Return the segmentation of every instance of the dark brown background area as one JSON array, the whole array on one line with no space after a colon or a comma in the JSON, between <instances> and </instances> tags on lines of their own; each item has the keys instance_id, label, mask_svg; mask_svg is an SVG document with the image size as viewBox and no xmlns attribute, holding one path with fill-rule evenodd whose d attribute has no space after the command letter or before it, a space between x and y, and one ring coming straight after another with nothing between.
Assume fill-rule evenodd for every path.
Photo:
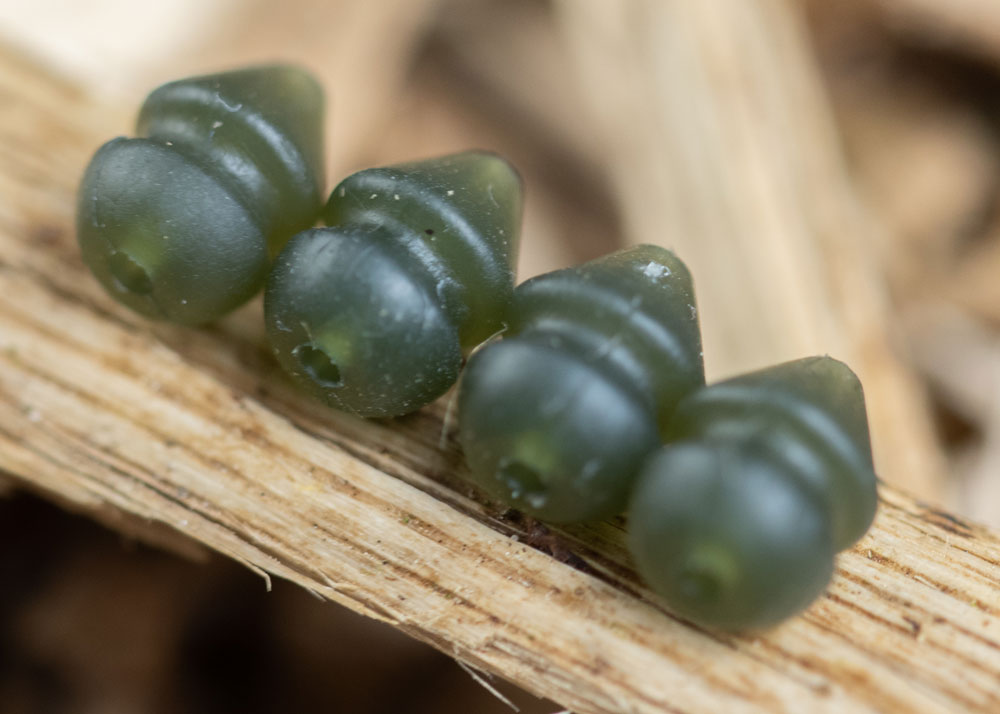
<instances>
[{"instance_id":1,"label":"dark brown background area","mask_svg":"<svg viewBox=\"0 0 1000 714\"><path fill-rule=\"evenodd\" d=\"M370 621L332 603L321 602L297 586L276 580L270 593L261 578L219 556L197 563L129 541L81 516L70 515L36 497L19 495L0 499L0 707L5 714L217 713L268 714L303 712L344 712L370 714L469 712L488 714L513 711L481 687L453 660L387 626ZM492 684L524 712L555 712L559 708L493 679Z\"/></svg>"}]
</instances>

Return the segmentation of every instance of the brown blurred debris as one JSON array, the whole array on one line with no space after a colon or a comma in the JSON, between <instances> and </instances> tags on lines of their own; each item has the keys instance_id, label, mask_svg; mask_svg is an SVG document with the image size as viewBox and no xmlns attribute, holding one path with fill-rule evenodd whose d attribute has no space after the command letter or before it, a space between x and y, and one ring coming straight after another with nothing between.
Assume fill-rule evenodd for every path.
<instances>
[{"instance_id":1,"label":"brown blurred debris","mask_svg":"<svg viewBox=\"0 0 1000 714\"><path fill-rule=\"evenodd\" d=\"M893 335L893 308L888 299L877 247L883 236L858 203L796 6L786 2L765 0L700 3L645 1L609 4L596 1L560 3L567 37L612 176L630 242L657 242L674 248L692 268L698 292L707 366L711 375L724 375L809 354L830 353L852 364L865 383L878 466L883 477L933 500L941 497L945 473L921 386Z\"/></svg>"},{"instance_id":2,"label":"brown blurred debris","mask_svg":"<svg viewBox=\"0 0 1000 714\"><path fill-rule=\"evenodd\" d=\"M1000 5L993 0L867 0L883 10L889 20L898 31L931 45L961 49L966 52L981 53L1000 61Z\"/></svg>"},{"instance_id":3,"label":"brown blurred debris","mask_svg":"<svg viewBox=\"0 0 1000 714\"><path fill-rule=\"evenodd\" d=\"M1000 376L1000 363L986 346L997 339L1000 322L1000 66L980 45L956 34L941 42L942 25L932 29L915 15L906 20L907 7L913 10L922 3L857 0L841 3L813 1L808 6L819 57L850 158L851 169L866 203L886 228L880 256L895 304L906 318L899 327L913 347L914 362L933 389L952 475L948 487L956 507L985 522L999 523L1000 451L993 414L1000 397L994 386ZM924 10L954 17L971 11L994 12L981 3L925 4ZM965 424L954 430L956 418Z\"/></svg>"}]
</instances>

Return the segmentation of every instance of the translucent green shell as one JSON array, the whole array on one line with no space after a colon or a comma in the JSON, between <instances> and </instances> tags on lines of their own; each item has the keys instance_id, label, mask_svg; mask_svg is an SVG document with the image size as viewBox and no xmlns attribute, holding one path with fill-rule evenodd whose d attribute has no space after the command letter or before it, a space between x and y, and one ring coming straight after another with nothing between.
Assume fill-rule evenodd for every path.
<instances>
[{"instance_id":1,"label":"translucent green shell","mask_svg":"<svg viewBox=\"0 0 1000 714\"><path fill-rule=\"evenodd\" d=\"M703 624L733 629L755 628L773 624L805 608L829 584L835 552L851 545L867 531L876 510L876 488L862 388L854 373L844 364L825 356L786 363L704 388L681 400L667 430L669 443L645 465L631 500L629 522L631 550L641 575L681 614Z\"/></svg>"},{"instance_id":2,"label":"translucent green shell","mask_svg":"<svg viewBox=\"0 0 1000 714\"><path fill-rule=\"evenodd\" d=\"M621 511L643 459L660 444L660 435L679 399L704 383L700 336L690 275L682 262L666 249L646 245L620 251L576 268L557 271L527 281L516 289L504 339L477 352L469 361L459 392L460 437L474 480L494 496L538 518L558 522L585 521L609 516Z\"/></svg>"},{"instance_id":3,"label":"translucent green shell","mask_svg":"<svg viewBox=\"0 0 1000 714\"><path fill-rule=\"evenodd\" d=\"M186 79L161 86L149 95L141 110L134 139L116 138L99 149L85 172L78 194L77 228L83 259L113 297L149 317L190 324L212 321L246 301L264 285L270 259L291 235L314 224L319 214L323 185L323 96L313 77L294 67L270 66Z\"/></svg>"},{"instance_id":4,"label":"translucent green shell","mask_svg":"<svg viewBox=\"0 0 1000 714\"><path fill-rule=\"evenodd\" d=\"M334 407L368 417L397 416L416 410L444 393L457 379L464 352L499 330L511 296L522 206L521 182L515 170L498 155L469 152L434 159L363 171L349 177L333 190L323 217L331 227L307 231L294 237L277 259L265 292L265 314L269 337L279 361L307 390Z\"/></svg>"}]
</instances>

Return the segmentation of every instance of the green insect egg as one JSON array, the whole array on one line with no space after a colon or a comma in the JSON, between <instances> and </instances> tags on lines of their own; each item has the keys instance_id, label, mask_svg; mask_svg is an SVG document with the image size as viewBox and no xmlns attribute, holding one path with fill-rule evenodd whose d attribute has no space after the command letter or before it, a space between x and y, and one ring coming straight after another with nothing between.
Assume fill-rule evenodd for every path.
<instances>
[{"instance_id":1,"label":"green insect egg","mask_svg":"<svg viewBox=\"0 0 1000 714\"><path fill-rule=\"evenodd\" d=\"M100 148L85 171L78 193L77 234L84 261L113 297L146 316L187 324L211 322L246 301L264 285L271 258L293 234L315 224L320 211L323 186L323 100L321 88L309 74L290 66L266 66L181 80L160 86L148 96L139 114L135 138L116 138Z\"/></svg>"},{"instance_id":2,"label":"green insect egg","mask_svg":"<svg viewBox=\"0 0 1000 714\"><path fill-rule=\"evenodd\" d=\"M368 417L392 417L412 412L443 394L457 379L464 352L499 330L512 295L522 204L521 178L503 158L486 152L467 152L428 160L362 171L349 177L333 190L323 216L329 226L295 235L277 259L265 292L265 315L269 337L279 362L308 391L335 408Z\"/></svg>"},{"instance_id":3,"label":"green insect egg","mask_svg":"<svg viewBox=\"0 0 1000 714\"><path fill-rule=\"evenodd\" d=\"M846 365L828 357L814 357L787 363L702 388L681 401L667 429L668 443L643 468L629 505L629 543L640 574L680 614L702 624L729 629L759 628L774 624L806 608L828 586L835 552L851 545L866 532L874 517L877 495L863 394L858 379Z\"/></svg>"},{"instance_id":4,"label":"green insect egg","mask_svg":"<svg viewBox=\"0 0 1000 714\"><path fill-rule=\"evenodd\" d=\"M470 358L459 391L460 438L474 481L495 497L535 517L556 522L586 521L610 516L622 510L641 463L660 443L660 435L680 397L704 384L700 336L690 273L679 259L666 249L646 245L620 251L575 268L561 270L531 279L515 290L504 339L481 349Z\"/></svg>"}]
</instances>

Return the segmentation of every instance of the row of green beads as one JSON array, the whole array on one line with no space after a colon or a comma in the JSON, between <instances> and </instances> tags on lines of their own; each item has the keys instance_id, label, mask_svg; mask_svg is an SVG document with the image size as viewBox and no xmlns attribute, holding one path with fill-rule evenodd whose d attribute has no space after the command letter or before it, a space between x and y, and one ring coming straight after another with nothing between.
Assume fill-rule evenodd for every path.
<instances>
[{"instance_id":1,"label":"row of green beads","mask_svg":"<svg viewBox=\"0 0 1000 714\"><path fill-rule=\"evenodd\" d=\"M520 179L508 163L493 154L473 152L356 173L335 188L322 214L328 228L310 230L321 214L323 97L318 84L303 70L275 65L175 81L152 91L139 113L136 139L117 138L101 147L86 170L78 193L77 234L84 260L112 296L145 316L187 324L210 323L246 301L266 284L265 309L268 333L279 361L308 391L333 406L365 416L396 416L412 411L437 398L456 381L464 353L500 328L512 293L522 200Z\"/></svg>"},{"instance_id":2,"label":"row of green beads","mask_svg":"<svg viewBox=\"0 0 1000 714\"><path fill-rule=\"evenodd\" d=\"M831 576L834 553L856 541L869 527L876 507L875 482L861 385L849 367L828 357L802 359L705 387L691 275L667 249L640 245L573 268L534 278L516 289L504 341L484 347L469 362L459 392L461 439L473 480L499 500L546 521L571 522L602 518L629 508L629 545L641 575L678 613L704 624L737 629L770 625L804 608L824 590Z\"/></svg>"}]
</instances>

